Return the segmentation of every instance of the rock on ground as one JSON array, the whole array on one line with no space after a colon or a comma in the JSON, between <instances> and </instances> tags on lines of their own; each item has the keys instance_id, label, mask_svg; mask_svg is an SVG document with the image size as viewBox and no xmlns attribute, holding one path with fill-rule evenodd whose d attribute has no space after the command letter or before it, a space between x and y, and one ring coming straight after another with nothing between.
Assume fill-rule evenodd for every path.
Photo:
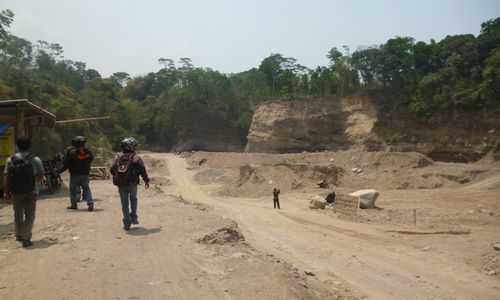
<instances>
[{"instance_id":1,"label":"rock on ground","mask_svg":"<svg viewBox=\"0 0 500 300\"><path fill-rule=\"evenodd\" d=\"M378 196L379 196L379 192L373 189L367 189L365 190L359 190L349 194L351 196L359 197L360 199L360 208L366 209L369 208L375 208L375 203Z\"/></svg>"}]
</instances>

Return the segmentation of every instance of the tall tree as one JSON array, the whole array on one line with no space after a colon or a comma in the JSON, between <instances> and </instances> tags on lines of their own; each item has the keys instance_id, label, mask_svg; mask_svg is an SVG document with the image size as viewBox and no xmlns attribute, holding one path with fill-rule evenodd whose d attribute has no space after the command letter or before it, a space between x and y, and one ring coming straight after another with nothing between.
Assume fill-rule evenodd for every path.
<instances>
[{"instance_id":1,"label":"tall tree","mask_svg":"<svg viewBox=\"0 0 500 300\"><path fill-rule=\"evenodd\" d=\"M5 38L7 36L8 32L7 31L7 27L8 29L13 21L14 15L14 14L11 10L7 9L0 11L0 40Z\"/></svg>"}]
</instances>

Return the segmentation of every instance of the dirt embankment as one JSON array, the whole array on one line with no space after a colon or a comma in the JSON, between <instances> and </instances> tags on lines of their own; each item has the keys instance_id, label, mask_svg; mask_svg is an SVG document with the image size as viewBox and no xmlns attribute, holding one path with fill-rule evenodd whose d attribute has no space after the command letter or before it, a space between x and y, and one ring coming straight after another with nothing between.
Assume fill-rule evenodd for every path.
<instances>
[{"instance_id":1,"label":"dirt embankment","mask_svg":"<svg viewBox=\"0 0 500 300\"><path fill-rule=\"evenodd\" d=\"M323 100L288 102L271 102L262 104L254 114L251 126L247 137L248 141L245 152L284 153L323 150L339 150L346 149L354 145L362 145L369 136L376 121L376 108L365 99L353 98L338 100Z\"/></svg>"},{"instance_id":2,"label":"dirt embankment","mask_svg":"<svg viewBox=\"0 0 500 300\"><path fill-rule=\"evenodd\" d=\"M357 148L373 151L419 152L432 158L436 161L462 162L477 161L485 154L487 144L495 141L500 131L500 121L495 115L478 112L471 112L466 119L455 119L444 116L425 122L406 115L380 116L380 110L373 100L366 96L359 95L338 99L321 99L290 102L272 102L264 103L255 111L247 138L246 152L255 153L289 153L305 151L343 150Z\"/></svg>"},{"instance_id":3,"label":"dirt embankment","mask_svg":"<svg viewBox=\"0 0 500 300\"><path fill-rule=\"evenodd\" d=\"M288 154L224 153L195 152L189 159L193 168L207 166L196 175L199 182L207 184L214 183L222 183L223 187L218 190L220 194L240 196L256 197L267 195L271 187L278 186L284 191L310 193L318 190L314 187L321 180L325 181L333 188L345 190L353 190L371 188L396 190L450 188L460 187L470 183L478 182L492 174L491 163L479 162L475 164L464 164L435 162L421 154L408 152L369 152L358 150L348 150L344 151ZM500 164L495 161L494 166Z\"/></svg>"}]
</instances>

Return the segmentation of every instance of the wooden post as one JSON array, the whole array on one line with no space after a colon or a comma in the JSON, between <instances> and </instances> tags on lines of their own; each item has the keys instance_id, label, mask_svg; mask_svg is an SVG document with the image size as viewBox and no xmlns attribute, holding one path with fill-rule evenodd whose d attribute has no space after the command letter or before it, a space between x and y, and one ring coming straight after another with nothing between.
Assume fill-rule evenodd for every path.
<instances>
[{"instance_id":1,"label":"wooden post","mask_svg":"<svg viewBox=\"0 0 500 300\"><path fill-rule=\"evenodd\" d=\"M18 120L16 136L22 136L26 135L25 130L25 122L24 117L25 115L24 110L23 108L18 106L17 109Z\"/></svg>"},{"instance_id":2,"label":"wooden post","mask_svg":"<svg viewBox=\"0 0 500 300\"><path fill-rule=\"evenodd\" d=\"M356 197L358 198L357 205L356 216L358 217L359 216L360 204L360 197Z\"/></svg>"}]
</instances>

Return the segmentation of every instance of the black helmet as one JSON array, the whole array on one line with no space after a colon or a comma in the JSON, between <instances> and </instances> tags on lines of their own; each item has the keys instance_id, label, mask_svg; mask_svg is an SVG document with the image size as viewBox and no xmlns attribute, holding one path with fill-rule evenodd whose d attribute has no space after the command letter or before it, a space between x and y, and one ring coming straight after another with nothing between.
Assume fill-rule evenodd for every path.
<instances>
[{"instance_id":1,"label":"black helmet","mask_svg":"<svg viewBox=\"0 0 500 300\"><path fill-rule=\"evenodd\" d=\"M80 147L85 145L86 139L84 136L74 136L71 141L71 145L75 147Z\"/></svg>"},{"instance_id":2,"label":"black helmet","mask_svg":"<svg viewBox=\"0 0 500 300\"><path fill-rule=\"evenodd\" d=\"M58 162L60 162L64 161L65 157L63 153L61 152L57 152L54 156L54 160Z\"/></svg>"},{"instance_id":3,"label":"black helmet","mask_svg":"<svg viewBox=\"0 0 500 300\"><path fill-rule=\"evenodd\" d=\"M136 150L136 148L140 146L140 142L136 139L132 137L128 137L126 138L125 138L121 141L120 146L124 152L125 151L132 152Z\"/></svg>"}]
</instances>

